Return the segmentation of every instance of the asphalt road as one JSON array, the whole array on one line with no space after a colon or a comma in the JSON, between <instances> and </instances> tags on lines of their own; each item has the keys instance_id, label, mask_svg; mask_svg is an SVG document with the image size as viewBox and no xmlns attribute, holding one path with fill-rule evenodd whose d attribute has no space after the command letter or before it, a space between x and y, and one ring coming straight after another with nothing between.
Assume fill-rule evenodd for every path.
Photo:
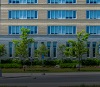
<instances>
[{"instance_id":1,"label":"asphalt road","mask_svg":"<svg viewBox=\"0 0 100 87\"><path fill-rule=\"evenodd\" d=\"M86 85L98 84L96 85L100 84L100 74L98 73L89 73L91 74L87 73L83 74L85 73L73 73L71 74L51 74L41 75L43 74L35 75L36 74L31 75L31 74L19 76L18 75L16 76L13 75L13 76L8 75L6 76L1 77L0 80L0 85L22 85L30 87L58 87L72 85L73 85L88 84Z\"/></svg>"}]
</instances>

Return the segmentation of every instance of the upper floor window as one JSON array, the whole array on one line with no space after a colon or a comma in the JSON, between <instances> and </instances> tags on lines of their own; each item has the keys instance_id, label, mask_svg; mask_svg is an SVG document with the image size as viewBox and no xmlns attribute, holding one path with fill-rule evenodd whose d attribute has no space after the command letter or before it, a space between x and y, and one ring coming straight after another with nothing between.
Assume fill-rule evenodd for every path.
<instances>
[{"instance_id":1,"label":"upper floor window","mask_svg":"<svg viewBox=\"0 0 100 87\"><path fill-rule=\"evenodd\" d=\"M48 11L48 19L76 19L76 11L72 10L52 10Z\"/></svg>"},{"instance_id":2,"label":"upper floor window","mask_svg":"<svg viewBox=\"0 0 100 87\"><path fill-rule=\"evenodd\" d=\"M100 0L86 0L86 3L91 4L100 4Z\"/></svg>"},{"instance_id":3,"label":"upper floor window","mask_svg":"<svg viewBox=\"0 0 100 87\"><path fill-rule=\"evenodd\" d=\"M76 3L76 0L48 0L48 3L51 4L69 4L70 3L71 4Z\"/></svg>"},{"instance_id":4,"label":"upper floor window","mask_svg":"<svg viewBox=\"0 0 100 87\"><path fill-rule=\"evenodd\" d=\"M30 34L37 34L37 26L9 26L8 28L9 34L21 34L21 28L25 28L30 29L29 35Z\"/></svg>"},{"instance_id":5,"label":"upper floor window","mask_svg":"<svg viewBox=\"0 0 100 87\"><path fill-rule=\"evenodd\" d=\"M37 0L9 0L9 3L12 4L33 4L37 3Z\"/></svg>"},{"instance_id":6,"label":"upper floor window","mask_svg":"<svg viewBox=\"0 0 100 87\"><path fill-rule=\"evenodd\" d=\"M76 26L48 26L48 34L76 34Z\"/></svg>"},{"instance_id":7,"label":"upper floor window","mask_svg":"<svg viewBox=\"0 0 100 87\"><path fill-rule=\"evenodd\" d=\"M88 10L87 12L86 10L86 15L87 19L100 19L100 10Z\"/></svg>"},{"instance_id":8,"label":"upper floor window","mask_svg":"<svg viewBox=\"0 0 100 87\"><path fill-rule=\"evenodd\" d=\"M100 26L86 26L86 32L90 34L99 34L100 36Z\"/></svg>"},{"instance_id":9,"label":"upper floor window","mask_svg":"<svg viewBox=\"0 0 100 87\"><path fill-rule=\"evenodd\" d=\"M38 17L37 11L33 10L10 10L9 13L9 19L37 19L37 15Z\"/></svg>"}]
</instances>

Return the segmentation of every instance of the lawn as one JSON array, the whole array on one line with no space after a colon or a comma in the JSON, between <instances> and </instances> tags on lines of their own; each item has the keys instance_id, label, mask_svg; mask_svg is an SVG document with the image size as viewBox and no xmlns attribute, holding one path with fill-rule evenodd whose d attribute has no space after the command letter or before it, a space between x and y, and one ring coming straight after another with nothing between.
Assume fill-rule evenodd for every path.
<instances>
[{"instance_id":1,"label":"lawn","mask_svg":"<svg viewBox=\"0 0 100 87\"><path fill-rule=\"evenodd\" d=\"M37 73L44 72L48 73L53 72L59 72L57 73L64 72L79 72L77 68L58 68L46 66L47 67L37 66L33 66L31 67L27 67L25 71L24 72L23 68L3 68L2 71L4 73L31 73L29 72ZM93 66L90 66L86 67L82 67L81 70L83 72L99 72L100 71L100 67Z\"/></svg>"}]
</instances>

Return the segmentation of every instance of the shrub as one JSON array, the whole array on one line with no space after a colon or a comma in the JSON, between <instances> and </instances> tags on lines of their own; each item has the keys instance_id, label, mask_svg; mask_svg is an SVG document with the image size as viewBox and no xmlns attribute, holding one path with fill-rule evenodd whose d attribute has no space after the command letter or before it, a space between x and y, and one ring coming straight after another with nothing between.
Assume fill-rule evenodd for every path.
<instances>
[{"instance_id":1,"label":"shrub","mask_svg":"<svg viewBox=\"0 0 100 87\"><path fill-rule=\"evenodd\" d=\"M72 63L74 61L70 59L64 59L63 58L62 63Z\"/></svg>"},{"instance_id":2,"label":"shrub","mask_svg":"<svg viewBox=\"0 0 100 87\"><path fill-rule=\"evenodd\" d=\"M56 61L52 60L44 60L44 65L51 66L52 66L56 65Z\"/></svg>"},{"instance_id":3,"label":"shrub","mask_svg":"<svg viewBox=\"0 0 100 87\"><path fill-rule=\"evenodd\" d=\"M34 65L42 65L42 60L35 59L32 63Z\"/></svg>"},{"instance_id":4,"label":"shrub","mask_svg":"<svg viewBox=\"0 0 100 87\"><path fill-rule=\"evenodd\" d=\"M16 63L21 64L21 60L19 59L14 58L13 60L12 58L12 63Z\"/></svg>"},{"instance_id":5,"label":"shrub","mask_svg":"<svg viewBox=\"0 0 100 87\"><path fill-rule=\"evenodd\" d=\"M92 59L88 58L90 59L82 60L81 63L82 65L89 66L96 66L100 65L100 60L98 59Z\"/></svg>"},{"instance_id":6,"label":"shrub","mask_svg":"<svg viewBox=\"0 0 100 87\"><path fill-rule=\"evenodd\" d=\"M77 64L78 63L63 63L59 65L61 66L59 67L64 68L75 68Z\"/></svg>"},{"instance_id":7,"label":"shrub","mask_svg":"<svg viewBox=\"0 0 100 87\"><path fill-rule=\"evenodd\" d=\"M3 68L21 68L22 66L23 65L14 63L8 64L8 63L6 64L0 64L0 67Z\"/></svg>"},{"instance_id":8,"label":"shrub","mask_svg":"<svg viewBox=\"0 0 100 87\"><path fill-rule=\"evenodd\" d=\"M12 63L12 59L8 59L4 60L2 58L1 62L2 64L7 63Z\"/></svg>"}]
</instances>

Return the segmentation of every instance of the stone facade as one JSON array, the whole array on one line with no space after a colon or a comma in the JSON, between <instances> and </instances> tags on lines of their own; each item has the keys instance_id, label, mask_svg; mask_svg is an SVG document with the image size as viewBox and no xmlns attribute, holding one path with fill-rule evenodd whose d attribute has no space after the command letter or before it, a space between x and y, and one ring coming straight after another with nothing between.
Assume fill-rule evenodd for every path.
<instances>
[{"instance_id":1,"label":"stone facade","mask_svg":"<svg viewBox=\"0 0 100 87\"><path fill-rule=\"evenodd\" d=\"M90 5L86 4L86 0L77 0L77 4L47 4L47 0L38 0L38 4L8 4L8 0L1 0L0 15L0 41L1 43L5 43L7 50L9 49L9 42L12 42L13 39L18 39L18 35L9 35L8 32L8 26L11 25L37 25L38 27L38 35L31 35L35 40L35 41L39 43L44 42L45 42L45 44L50 41L52 46L51 47L51 51L50 57L53 58L52 52L53 46L52 42L57 42L57 46L58 48L60 44L66 44L66 42L70 39L75 39L75 35L47 35L47 26L52 25L73 25L77 26L77 32L78 32L82 30L86 30L86 26L89 25L100 25L100 20L95 20L97 19L91 20L86 19L86 10L100 10L100 5L96 4L95 6L94 4ZM57 19L53 20L47 19L47 11L49 10L76 10L77 12L77 19L69 20L71 19L65 19L59 20ZM12 19L8 19L8 11L11 10L37 10L38 12L38 19L28 20L30 19L23 19L25 20L18 19L14 20L16 19L10 20ZM90 58L92 58L92 42L96 42L100 40L99 38L100 36L98 35L92 35L90 39L89 37L89 42L91 42ZM7 59L9 56L9 51L7 51ZM57 58L59 57L59 53L57 50ZM32 57L34 55L32 51ZM14 57L14 53L13 56L11 57ZM33 49L35 48L31 48ZM35 50L31 50L33 51Z\"/></svg>"}]
</instances>

